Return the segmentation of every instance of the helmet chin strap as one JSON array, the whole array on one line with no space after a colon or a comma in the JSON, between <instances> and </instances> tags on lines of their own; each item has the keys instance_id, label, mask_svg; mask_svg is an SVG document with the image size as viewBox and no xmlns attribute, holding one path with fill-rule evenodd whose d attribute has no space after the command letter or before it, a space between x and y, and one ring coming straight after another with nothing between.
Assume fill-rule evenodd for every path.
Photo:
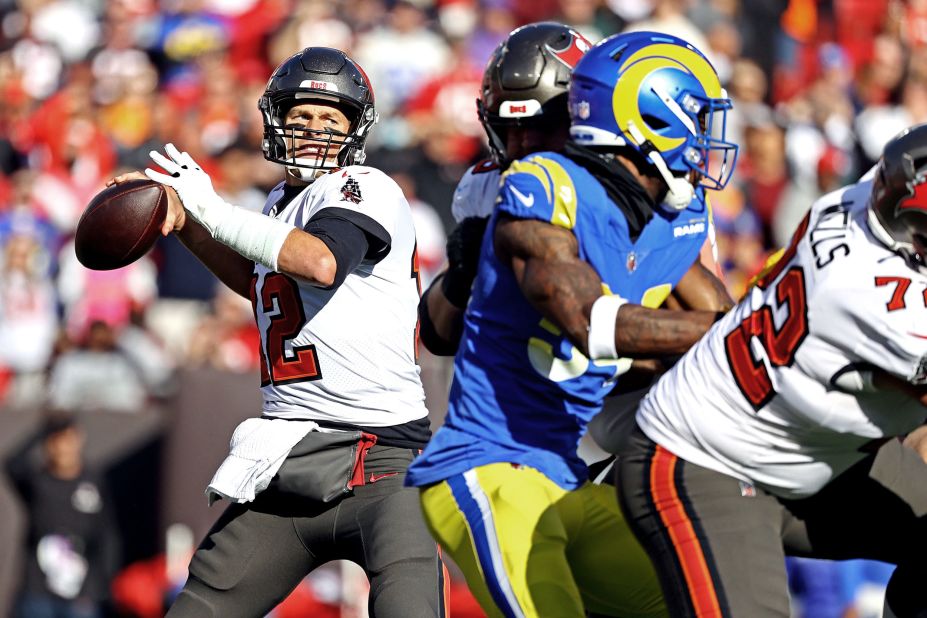
<instances>
[{"instance_id":1,"label":"helmet chin strap","mask_svg":"<svg viewBox=\"0 0 927 618\"><path fill-rule=\"evenodd\" d=\"M653 147L645 147L646 139L642 132L633 122L628 121L628 133L641 149L656 168L667 185L668 189L663 202L669 209L677 211L685 210L695 197L695 188L687 179L674 176L667 166L659 152Z\"/></svg>"}]
</instances>

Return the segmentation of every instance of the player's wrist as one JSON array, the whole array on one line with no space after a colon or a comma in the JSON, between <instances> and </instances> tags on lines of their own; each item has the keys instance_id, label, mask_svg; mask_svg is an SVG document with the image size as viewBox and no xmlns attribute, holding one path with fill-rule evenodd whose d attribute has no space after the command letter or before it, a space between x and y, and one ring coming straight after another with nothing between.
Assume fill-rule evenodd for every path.
<instances>
[{"instance_id":1,"label":"player's wrist","mask_svg":"<svg viewBox=\"0 0 927 618\"><path fill-rule=\"evenodd\" d=\"M618 311L623 305L628 304L627 300L617 295L603 295L594 302L591 310L588 331L587 349L589 358L594 360L601 359L612 359L618 357L617 348L615 337Z\"/></svg>"},{"instance_id":2,"label":"player's wrist","mask_svg":"<svg viewBox=\"0 0 927 618\"><path fill-rule=\"evenodd\" d=\"M452 305L461 310L465 309L468 303L471 293L472 284L475 279L475 274L464 268L457 268L451 267L444 274L441 281L441 290L445 297Z\"/></svg>"},{"instance_id":3,"label":"player's wrist","mask_svg":"<svg viewBox=\"0 0 927 618\"><path fill-rule=\"evenodd\" d=\"M286 239L295 228L293 225L262 214L223 202L225 207L212 212L220 212L223 217L216 222L214 230L209 230L213 238L228 246L244 257L275 271L278 267L278 257Z\"/></svg>"}]
</instances>

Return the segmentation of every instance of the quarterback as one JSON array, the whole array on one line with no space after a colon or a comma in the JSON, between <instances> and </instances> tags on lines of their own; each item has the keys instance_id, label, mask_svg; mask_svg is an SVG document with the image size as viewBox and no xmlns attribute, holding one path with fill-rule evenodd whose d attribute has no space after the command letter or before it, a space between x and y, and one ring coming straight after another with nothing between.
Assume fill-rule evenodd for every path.
<instances>
[{"instance_id":1,"label":"quarterback","mask_svg":"<svg viewBox=\"0 0 927 618\"><path fill-rule=\"evenodd\" d=\"M784 554L833 559L870 558L898 565L888 586L887 606L896 617L927 616L925 551L927 547L927 520L923 494L927 471L916 452L889 438L907 433L925 422L927 395L927 268L927 124L909 129L889 142L877 167L858 182L823 197L812 206L780 260L732 311L715 325L653 388L638 410L637 427L618 459L618 497L628 522L654 561L672 616L787 617L790 613Z\"/></svg>"},{"instance_id":2,"label":"quarterback","mask_svg":"<svg viewBox=\"0 0 927 618\"><path fill-rule=\"evenodd\" d=\"M407 483L421 487L422 508L431 531L464 572L471 589L490 616L582 616L584 612L625 617L666 615L657 583L641 547L633 542L607 487L586 482L587 470L577 455L578 440L605 397L636 359L681 354L704 333L731 300L712 274L697 261L707 233L707 213L693 183L723 187L732 169L737 147L710 136L712 125L722 134L724 112L729 106L713 69L702 54L680 39L649 32L608 38L586 53L573 70L569 90L570 140L562 153L541 152L511 163L503 175L498 200L482 242L478 271L466 310L446 423L410 470ZM673 292L686 311L655 309ZM713 171L708 159L728 163Z\"/></svg>"},{"instance_id":3,"label":"quarterback","mask_svg":"<svg viewBox=\"0 0 927 618\"><path fill-rule=\"evenodd\" d=\"M262 215L228 204L215 194L209 178L189 155L167 144L166 155L153 151L152 158L164 171L146 169L147 176L171 188L169 211L162 232L173 233L230 288L251 299L261 336L263 416L243 422L234 432L230 453L208 486L210 501L223 498L232 502L193 556L187 583L168 615L173 616L263 616L288 594L310 570L332 559L350 559L363 567L370 580L369 614L399 618L445 615L443 566L421 517L415 490L402 488L406 468L431 435L415 356L418 289L414 230L409 206L397 185L379 170L363 165L365 139L377 119L371 85L361 68L340 50L309 47L283 62L273 73L258 104L264 119L264 157L283 166L284 179L269 195Z\"/></svg>"}]
</instances>

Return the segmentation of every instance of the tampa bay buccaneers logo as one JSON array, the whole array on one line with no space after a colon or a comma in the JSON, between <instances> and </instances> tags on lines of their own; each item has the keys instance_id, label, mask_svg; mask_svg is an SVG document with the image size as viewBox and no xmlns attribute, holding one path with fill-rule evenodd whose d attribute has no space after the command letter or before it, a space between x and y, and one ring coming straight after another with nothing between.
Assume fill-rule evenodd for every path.
<instances>
[{"instance_id":1,"label":"tampa bay buccaneers logo","mask_svg":"<svg viewBox=\"0 0 927 618\"><path fill-rule=\"evenodd\" d=\"M358 204L363 200L359 183L352 177L349 177L340 190L343 196L341 201L346 201Z\"/></svg>"},{"instance_id":2,"label":"tampa bay buccaneers logo","mask_svg":"<svg viewBox=\"0 0 927 618\"><path fill-rule=\"evenodd\" d=\"M913 181L908 181L907 186L909 193L898 205L898 210L901 211L914 209L923 211L927 214L927 178L917 178Z\"/></svg>"},{"instance_id":3,"label":"tampa bay buccaneers logo","mask_svg":"<svg viewBox=\"0 0 927 618\"><path fill-rule=\"evenodd\" d=\"M559 60L571 69L575 67L584 54L590 49L591 45L589 41L576 31L571 31L571 36L565 47L561 49L555 49L550 45L546 45L547 49Z\"/></svg>"}]
</instances>

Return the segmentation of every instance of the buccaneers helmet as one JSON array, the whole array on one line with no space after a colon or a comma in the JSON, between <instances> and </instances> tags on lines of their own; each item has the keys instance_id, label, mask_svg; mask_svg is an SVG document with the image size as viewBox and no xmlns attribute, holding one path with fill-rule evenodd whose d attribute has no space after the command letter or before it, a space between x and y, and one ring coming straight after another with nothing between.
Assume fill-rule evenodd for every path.
<instances>
[{"instance_id":1,"label":"buccaneers helmet","mask_svg":"<svg viewBox=\"0 0 927 618\"><path fill-rule=\"evenodd\" d=\"M669 187L668 204L677 209L687 208L695 192L686 178L693 177L706 188L722 189L728 181L735 165L738 146L725 140L727 110L731 108L731 103L720 83L717 73L705 56L692 45L677 37L656 32L636 32L615 35L600 42L580 60L573 72L569 98L572 140L582 145L601 147L628 147L640 153L654 166Z\"/></svg>"},{"instance_id":2,"label":"buccaneers helmet","mask_svg":"<svg viewBox=\"0 0 927 618\"><path fill-rule=\"evenodd\" d=\"M321 47L310 47L292 56L279 65L271 76L258 105L263 117L264 132L262 146L265 159L285 165L289 171L308 181L314 174L305 174L304 170L320 170L355 164L362 164L365 158L364 146L368 133L377 120L372 87L362 68L340 50ZM290 108L302 102L319 102L331 104L342 110L351 122L347 133L327 129L323 131L311 131L301 127L285 126L284 119ZM312 158L299 158L292 144L297 140L319 144L322 154Z\"/></svg>"},{"instance_id":3,"label":"buccaneers helmet","mask_svg":"<svg viewBox=\"0 0 927 618\"><path fill-rule=\"evenodd\" d=\"M895 137L885 146L876 170L870 195L868 216L870 227L876 237L892 250L902 254L918 269L927 272L927 124L921 124L907 129Z\"/></svg>"},{"instance_id":4,"label":"buccaneers helmet","mask_svg":"<svg viewBox=\"0 0 927 618\"><path fill-rule=\"evenodd\" d=\"M571 70L591 45L582 35L570 27L554 22L540 22L523 26L511 32L493 53L484 72L480 97L477 101L478 115L489 139L489 145L494 159L502 165L506 162L506 129L515 126L551 126L556 123L568 121L566 101Z\"/></svg>"}]
</instances>

